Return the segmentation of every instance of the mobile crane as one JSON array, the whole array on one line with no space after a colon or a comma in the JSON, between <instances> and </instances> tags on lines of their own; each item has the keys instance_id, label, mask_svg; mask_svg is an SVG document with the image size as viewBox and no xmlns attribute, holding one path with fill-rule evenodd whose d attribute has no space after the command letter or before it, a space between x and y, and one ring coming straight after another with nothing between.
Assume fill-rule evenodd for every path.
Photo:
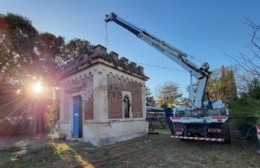
<instances>
[{"instance_id":1,"label":"mobile crane","mask_svg":"<svg viewBox=\"0 0 260 168\"><path fill-rule=\"evenodd\" d=\"M212 102L210 100L204 101L205 90L209 76L210 77L211 72L209 70L209 63L203 63L200 68L195 64L187 59L187 54L176 48L170 45L156 37L137 27L129 23L118 17L115 13L111 12L110 14L106 15L105 22L114 22L126 29L151 46L166 56L189 72L191 75L191 83L192 85L192 76L196 78L198 82L198 87L194 98L194 89L190 84L189 96L190 102L188 107L182 107L174 109L174 116L170 118L174 125L174 129L175 135L171 137L183 140L200 140L209 141L230 142L230 137L229 128L227 123L228 117L228 111L225 107L221 100L219 100Z\"/></svg>"}]
</instances>

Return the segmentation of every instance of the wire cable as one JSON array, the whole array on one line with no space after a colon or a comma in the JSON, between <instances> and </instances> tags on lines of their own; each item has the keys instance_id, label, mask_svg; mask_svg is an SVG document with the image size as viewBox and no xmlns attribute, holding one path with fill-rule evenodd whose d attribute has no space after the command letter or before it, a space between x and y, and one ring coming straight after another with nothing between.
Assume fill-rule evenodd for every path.
<instances>
[{"instance_id":1,"label":"wire cable","mask_svg":"<svg viewBox=\"0 0 260 168\"><path fill-rule=\"evenodd\" d=\"M108 31L108 26L106 25L108 25L106 21L105 26L105 47L108 48L108 34L109 36Z\"/></svg>"},{"instance_id":2,"label":"wire cable","mask_svg":"<svg viewBox=\"0 0 260 168\"><path fill-rule=\"evenodd\" d=\"M142 63L138 62L140 63L136 63L142 65L156 68L161 69L165 69L175 71L182 72L186 72L188 71L176 69L162 66L155 65Z\"/></svg>"}]
</instances>

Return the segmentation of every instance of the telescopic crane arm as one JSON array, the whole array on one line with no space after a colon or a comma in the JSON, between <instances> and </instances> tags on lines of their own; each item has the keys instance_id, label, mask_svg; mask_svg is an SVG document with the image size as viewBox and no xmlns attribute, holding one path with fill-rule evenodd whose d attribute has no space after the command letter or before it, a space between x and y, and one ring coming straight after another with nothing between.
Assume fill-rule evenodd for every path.
<instances>
[{"instance_id":1,"label":"telescopic crane arm","mask_svg":"<svg viewBox=\"0 0 260 168\"><path fill-rule=\"evenodd\" d=\"M198 79L198 87L194 101L190 94L191 104L192 108L196 109L197 108L201 108L203 104L204 94L205 89L207 82L208 77L209 79L210 73L208 70L209 68L209 64L207 63L203 63L201 67L199 68L192 62L187 59L187 54L172 46L150 34L136 27L120 18L114 13L113 12L108 15L106 15L105 21L108 22L112 21L116 23L129 31L145 42L165 55L173 61L180 65L181 66L186 70L193 76Z\"/></svg>"}]
</instances>

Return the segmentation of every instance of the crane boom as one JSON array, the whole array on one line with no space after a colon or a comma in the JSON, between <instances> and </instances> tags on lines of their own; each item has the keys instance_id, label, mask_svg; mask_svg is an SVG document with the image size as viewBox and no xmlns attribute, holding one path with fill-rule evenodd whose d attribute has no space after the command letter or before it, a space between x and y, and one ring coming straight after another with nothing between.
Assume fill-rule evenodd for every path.
<instances>
[{"instance_id":1,"label":"crane boom","mask_svg":"<svg viewBox=\"0 0 260 168\"><path fill-rule=\"evenodd\" d=\"M116 23L129 31L148 44L166 56L173 61L178 64L186 70L193 76L198 79L198 87L194 101L190 94L191 104L192 108L201 108L203 104L204 94L205 89L210 73L208 70L209 68L209 64L207 63L203 63L201 67L199 67L195 64L187 59L187 54L176 48L170 45L156 37L127 22L120 18L114 13L113 12L108 15L106 15L105 22L109 22L112 21Z\"/></svg>"}]
</instances>

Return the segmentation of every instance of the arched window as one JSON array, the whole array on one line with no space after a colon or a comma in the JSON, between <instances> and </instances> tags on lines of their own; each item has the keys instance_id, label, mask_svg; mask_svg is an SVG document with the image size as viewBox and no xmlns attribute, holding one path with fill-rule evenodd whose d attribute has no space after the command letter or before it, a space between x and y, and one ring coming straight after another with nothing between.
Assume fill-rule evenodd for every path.
<instances>
[{"instance_id":1,"label":"arched window","mask_svg":"<svg viewBox=\"0 0 260 168\"><path fill-rule=\"evenodd\" d=\"M124 109L123 113L124 111L124 116L125 118L129 118L130 116L130 100L128 95L125 95L123 99L123 111Z\"/></svg>"}]
</instances>

